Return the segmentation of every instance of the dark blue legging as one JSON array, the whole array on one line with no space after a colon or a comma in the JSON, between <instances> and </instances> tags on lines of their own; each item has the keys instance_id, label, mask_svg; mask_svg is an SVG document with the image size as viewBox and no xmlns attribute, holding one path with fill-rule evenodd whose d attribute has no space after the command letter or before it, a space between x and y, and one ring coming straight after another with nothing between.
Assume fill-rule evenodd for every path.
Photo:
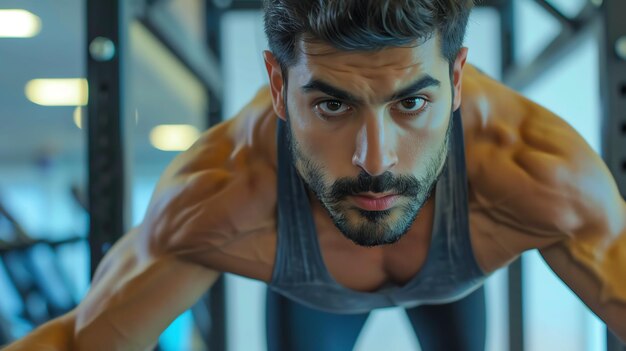
<instances>
[{"instance_id":1,"label":"dark blue legging","mask_svg":"<svg viewBox=\"0 0 626 351\"><path fill-rule=\"evenodd\" d=\"M329 313L309 308L288 299L268 289L267 294L267 329L268 351L351 351L369 314L346 315ZM465 298L452 303L440 305L427 305L405 310L408 316L423 351L484 351L485 347L486 321L484 288L482 287Z\"/></svg>"}]
</instances>

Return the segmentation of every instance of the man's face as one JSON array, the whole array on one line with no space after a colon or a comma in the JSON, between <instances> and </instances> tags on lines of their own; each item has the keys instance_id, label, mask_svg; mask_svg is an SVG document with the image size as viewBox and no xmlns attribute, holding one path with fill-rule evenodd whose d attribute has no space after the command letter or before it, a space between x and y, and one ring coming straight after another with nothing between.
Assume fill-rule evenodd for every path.
<instances>
[{"instance_id":1,"label":"man's face","mask_svg":"<svg viewBox=\"0 0 626 351\"><path fill-rule=\"evenodd\" d=\"M427 200L441 172L448 152L447 141L450 130L453 95L449 64L443 57L436 37L420 45L409 48L389 48L374 52L351 52L339 51L326 44L300 42L301 54L297 64L289 68L287 85L283 87L284 117L287 123L289 141L295 166L302 178L329 214L336 226L348 238L361 246L373 246L396 242L409 230L419 211Z\"/></svg>"}]
</instances>

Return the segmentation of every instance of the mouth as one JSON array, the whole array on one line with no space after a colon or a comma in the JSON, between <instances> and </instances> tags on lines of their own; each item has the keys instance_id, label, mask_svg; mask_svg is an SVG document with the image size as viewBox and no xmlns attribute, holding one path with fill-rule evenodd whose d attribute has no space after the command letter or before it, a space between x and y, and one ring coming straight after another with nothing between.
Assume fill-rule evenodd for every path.
<instances>
[{"instance_id":1,"label":"mouth","mask_svg":"<svg viewBox=\"0 0 626 351\"><path fill-rule=\"evenodd\" d=\"M396 194L381 194L366 193L362 194L354 195L350 196L350 198L355 205L360 208L367 211L383 211L388 210L394 206L398 200L399 200L400 196Z\"/></svg>"}]
</instances>

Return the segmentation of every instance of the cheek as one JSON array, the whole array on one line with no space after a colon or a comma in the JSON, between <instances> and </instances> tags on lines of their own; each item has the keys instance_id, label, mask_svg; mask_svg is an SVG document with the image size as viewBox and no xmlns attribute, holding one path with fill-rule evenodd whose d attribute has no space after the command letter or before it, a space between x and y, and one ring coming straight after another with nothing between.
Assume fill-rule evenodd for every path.
<instances>
[{"instance_id":1,"label":"cheek","mask_svg":"<svg viewBox=\"0 0 626 351\"><path fill-rule=\"evenodd\" d=\"M336 145L337 138L305 121L310 117L295 116L290 113L291 128L293 136L298 145L299 152L304 159L311 162L316 166L321 168L326 177L334 178L333 174L339 174L335 171L341 158L336 155L336 150L346 150L345 145Z\"/></svg>"},{"instance_id":2,"label":"cheek","mask_svg":"<svg viewBox=\"0 0 626 351\"><path fill-rule=\"evenodd\" d=\"M424 128L415 129L399 138L397 152L399 162L398 167L399 172L408 173L416 175L420 175L424 173L430 163L439 156L443 145L448 127L449 117L430 117L436 121Z\"/></svg>"},{"instance_id":3,"label":"cheek","mask_svg":"<svg viewBox=\"0 0 626 351\"><path fill-rule=\"evenodd\" d=\"M419 175L425 160L428 152L426 141L418 142L414 139L400 143L400 147L398 149L398 161L397 171L398 173L407 174Z\"/></svg>"},{"instance_id":4,"label":"cheek","mask_svg":"<svg viewBox=\"0 0 626 351\"><path fill-rule=\"evenodd\" d=\"M337 129L325 127L315 120L318 117L311 115L310 111L297 110L294 105L290 110L290 117L292 132L299 145L300 151L305 157L317 165L322 167L325 173L328 177L333 179L344 176L354 175L354 169L352 165L352 158L355 148L355 132L347 128L341 128Z\"/></svg>"},{"instance_id":5,"label":"cheek","mask_svg":"<svg viewBox=\"0 0 626 351\"><path fill-rule=\"evenodd\" d=\"M303 150L310 159L323 168L326 175L330 178L335 179L342 176L354 175L354 168L352 164L352 157L354 153L354 140L347 136L336 135L318 131L306 131L303 136L302 146Z\"/></svg>"}]
</instances>

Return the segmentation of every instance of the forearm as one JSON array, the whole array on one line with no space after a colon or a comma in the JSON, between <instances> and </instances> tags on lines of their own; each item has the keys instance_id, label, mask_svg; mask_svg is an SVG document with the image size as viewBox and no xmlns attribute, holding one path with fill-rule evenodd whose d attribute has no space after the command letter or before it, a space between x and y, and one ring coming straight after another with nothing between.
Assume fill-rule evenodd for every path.
<instances>
[{"instance_id":1,"label":"forearm","mask_svg":"<svg viewBox=\"0 0 626 351\"><path fill-rule=\"evenodd\" d=\"M159 333L151 333L152 335L143 332L139 332L133 328L124 328L111 320L110 316L106 312L92 319L88 324L78 329L75 334L74 346L76 350L103 351L152 351L157 344ZM147 320L144 326L150 323Z\"/></svg>"},{"instance_id":2,"label":"forearm","mask_svg":"<svg viewBox=\"0 0 626 351\"><path fill-rule=\"evenodd\" d=\"M606 258L606 262L607 270L611 270L614 274L607 274L607 279L611 280L614 284L605 284L606 288L603 294L602 298L608 301L610 310L610 315L611 322L607 321L608 327L620 338L622 343L626 344L626 228L622 231L620 236L616 238L610 253Z\"/></svg>"},{"instance_id":3,"label":"forearm","mask_svg":"<svg viewBox=\"0 0 626 351\"><path fill-rule=\"evenodd\" d=\"M608 235L600 237L589 236L576 238L565 243L541 250L543 257L554 270L572 289L607 325L622 341L626 342L626 228L616 225L617 229Z\"/></svg>"},{"instance_id":4,"label":"forearm","mask_svg":"<svg viewBox=\"0 0 626 351\"><path fill-rule=\"evenodd\" d=\"M30 351L34 350L43 351L65 351L74 350L73 336L74 332L74 312L62 316L40 326L23 338L13 343L2 349L4 351Z\"/></svg>"}]
</instances>

